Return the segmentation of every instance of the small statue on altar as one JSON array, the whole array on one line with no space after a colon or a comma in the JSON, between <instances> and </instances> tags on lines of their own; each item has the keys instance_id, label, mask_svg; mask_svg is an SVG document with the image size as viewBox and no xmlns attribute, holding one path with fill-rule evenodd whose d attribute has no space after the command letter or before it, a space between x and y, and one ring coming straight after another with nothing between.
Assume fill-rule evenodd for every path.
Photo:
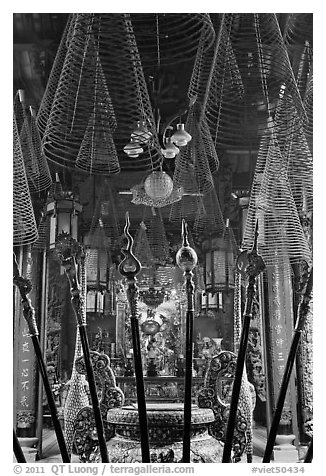
<instances>
[{"instance_id":1,"label":"small statue on altar","mask_svg":"<svg viewBox=\"0 0 326 476\"><path fill-rule=\"evenodd\" d=\"M157 355L156 343L156 339L152 336L148 343L147 349L148 353L147 377L148 376L153 377L158 375L157 372L155 360Z\"/></svg>"}]
</instances>

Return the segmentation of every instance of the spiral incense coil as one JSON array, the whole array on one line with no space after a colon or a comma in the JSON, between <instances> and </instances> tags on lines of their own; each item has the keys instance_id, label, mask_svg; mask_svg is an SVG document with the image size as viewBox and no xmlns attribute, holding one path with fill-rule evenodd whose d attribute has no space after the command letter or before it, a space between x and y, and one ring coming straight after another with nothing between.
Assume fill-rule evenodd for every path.
<instances>
[{"instance_id":1,"label":"spiral incense coil","mask_svg":"<svg viewBox=\"0 0 326 476\"><path fill-rule=\"evenodd\" d=\"M246 14L225 14L222 19L215 52L204 104L206 118L215 144L231 148L249 146L257 143L257 138L264 134L274 116L281 90L283 94L290 97L293 104L296 117L300 119L301 124L305 118L305 110L300 96L275 14ZM288 123L279 124L279 133L286 136L288 132ZM291 116L287 119L291 123Z\"/></svg>"},{"instance_id":2,"label":"spiral incense coil","mask_svg":"<svg viewBox=\"0 0 326 476\"><path fill-rule=\"evenodd\" d=\"M310 263L311 255L307 241L304 235L295 203L292 195L285 162L275 137L271 137L266 158L266 162L264 170L260 177L260 184L259 191L256 195L251 197L249 207L244 237L243 249L251 249L254 239L254 234L253 230L258 219L258 249L266 265L269 266L285 260L290 260L291 264L304 260Z\"/></svg>"},{"instance_id":3,"label":"spiral incense coil","mask_svg":"<svg viewBox=\"0 0 326 476\"><path fill-rule=\"evenodd\" d=\"M286 164L287 172L292 195L299 215L303 213L308 213L313 211L313 160L306 137L302 128L300 130L293 133L289 137L284 143L280 141L280 148Z\"/></svg>"},{"instance_id":4,"label":"spiral incense coil","mask_svg":"<svg viewBox=\"0 0 326 476\"><path fill-rule=\"evenodd\" d=\"M304 104L307 115L307 120L304 126L304 130L311 152L313 148L313 75L311 72L308 82L307 87L304 98Z\"/></svg>"},{"instance_id":5,"label":"spiral incense coil","mask_svg":"<svg viewBox=\"0 0 326 476\"><path fill-rule=\"evenodd\" d=\"M50 187L52 181L47 161L42 151L41 145L41 141L35 121L35 114L33 108L30 108L30 112L27 112L26 108L24 91L18 90L14 99L14 113L18 129L21 148L23 156L25 169L29 187L31 193L37 193Z\"/></svg>"},{"instance_id":6,"label":"spiral incense coil","mask_svg":"<svg viewBox=\"0 0 326 476\"><path fill-rule=\"evenodd\" d=\"M134 253L137 258L140 262L143 268L149 268L153 267L155 261L149 242L147 235L147 229L145 223L141 222L137 231L134 242Z\"/></svg>"},{"instance_id":7,"label":"spiral incense coil","mask_svg":"<svg viewBox=\"0 0 326 476\"><path fill-rule=\"evenodd\" d=\"M63 66L67 51L67 46L71 38L73 30L73 21L75 18L72 14L68 18L54 61L52 67L50 75L48 79L46 88L38 111L36 120L38 129L42 137L43 136L46 128L47 123L51 110Z\"/></svg>"},{"instance_id":8,"label":"spiral incense coil","mask_svg":"<svg viewBox=\"0 0 326 476\"><path fill-rule=\"evenodd\" d=\"M110 247L114 247L118 245L121 235L121 229L119 221L116 198L115 193L108 181L106 178L99 187L99 193L97 197L93 213L90 229L90 234L93 234L98 227L99 222L100 223L106 237L109 241Z\"/></svg>"},{"instance_id":9,"label":"spiral incense coil","mask_svg":"<svg viewBox=\"0 0 326 476\"><path fill-rule=\"evenodd\" d=\"M171 205L169 212L169 222L181 225L183 219L185 219L189 225L193 224L195 219L199 204L199 193L187 193L182 196L181 200L176 202Z\"/></svg>"},{"instance_id":10,"label":"spiral incense coil","mask_svg":"<svg viewBox=\"0 0 326 476\"><path fill-rule=\"evenodd\" d=\"M144 213L143 221L146 227L147 231L147 235L149 244L155 263L155 264L159 264L164 265L171 262L169 247L169 243L167 239L166 234L165 228L160 210L161 209L153 209L149 210L146 206Z\"/></svg>"},{"instance_id":11,"label":"spiral incense coil","mask_svg":"<svg viewBox=\"0 0 326 476\"><path fill-rule=\"evenodd\" d=\"M190 60L195 57L199 42L205 42L206 48L210 48L215 38L215 31L209 14L205 13L135 13L131 15L131 19L143 65L145 67L175 64Z\"/></svg>"},{"instance_id":12,"label":"spiral incense coil","mask_svg":"<svg viewBox=\"0 0 326 476\"><path fill-rule=\"evenodd\" d=\"M212 174L218 170L219 162L215 146L212 139L210 131L205 118L201 119L201 108L199 103L195 103L189 110L187 122L185 129L191 134L192 139L186 146L182 148L176 159L173 181L176 186L181 187L186 191L191 192L197 191L201 193L206 193L214 187L214 182ZM195 184L195 189L191 190L188 185ZM193 177L191 181L189 177Z\"/></svg>"},{"instance_id":13,"label":"spiral incense coil","mask_svg":"<svg viewBox=\"0 0 326 476\"><path fill-rule=\"evenodd\" d=\"M37 229L38 233L38 239L33 243L32 248L36 250L43 251L47 250L48 246L49 246L50 228L50 221L46 215L46 210L44 210Z\"/></svg>"},{"instance_id":14,"label":"spiral incense coil","mask_svg":"<svg viewBox=\"0 0 326 476\"><path fill-rule=\"evenodd\" d=\"M199 198L198 204L195 217L194 226L194 230L199 233L213 233L222 234L225 228L225 226L220 204L215 188L209 192Z\"/></svg>"},{"instance_id":15,"label":"spiral incense coil","mask_svg":"<svg viewBox=\"0 0 326 476\"><path fill-rule=\"evenodd\" d=\"M288 16L283 35L285 45L287 49L294 73L297 77L298 68L302 59L302 55L308 53L312 62L313 33L313 13L290 13Z\"/></svg>"},{"instance_id":16,"label":"spiral incense coil","mask_svg":"<svg viewBox=\"0 0 326 476\"><path fill-rule=\"evenodd\" d=\"M189 99L195 98L200 104L204 105L207 86L210 81L210 77L213 61L214 63L214 46L218 39L218 35L215 35L214 43L212 47L207 46L206 38L202 35L199 42L192 72L189 84L188 93ZM218 33L220 25L220 18L219 14L209 14L215 30Z\"/></svg>"},{"instance_id":17,"label":"spiral incense coil","mask_svg":"<svg viewBox=\"0 0 326 476\"><path fill-rule=\"evenodd\" d=\"M38 238L37 228L32 203L26 175L22 150L16 121L14 113L13 120L13 245L16 246L33 244Z\"/></svg>"},{"instance_id":18,"label":"spiral incense coil","mask_svg":"<svg viewBox=\"0 0 326 476\"><path fill-rule=\"evenodd\" d=\"M161 160L160 149L151 106L143 71L129 14L87 14L73 14L73 26L63 65L48 119L43 139L44 150L47 157L56 163L70 167L75 166L79 151L84 140L82 152L90 149L92 142L92 129L97 147L98 132L113 151L113 141L117 151L120 168L126 170L147 170L156 168ZM137 121L144 121L151 137L151 141L141 154L127 155L123 150L136 126ZM101 151L86 164L86 153L78 161L78 166L92 173L103 173L103 161ZM117 173L117 162L114 156L114 163L110 168L108 173ZM112 127L112 111L114 111L117 127Z\"/></svg>"}]
</instances>

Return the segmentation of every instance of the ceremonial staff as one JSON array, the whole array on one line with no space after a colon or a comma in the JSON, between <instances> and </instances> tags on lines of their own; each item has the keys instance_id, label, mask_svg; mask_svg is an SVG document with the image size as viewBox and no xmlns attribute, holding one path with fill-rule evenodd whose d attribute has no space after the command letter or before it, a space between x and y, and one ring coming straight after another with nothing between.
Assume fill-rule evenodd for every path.
<instances>
[{"instance_id":1,"label":"ceremonial staff","mask_svg":"<svg viewBox=\"0 0 326 476\"><path fill-rule=\"evenodd\" d=\"M309 445L304 461L304 463L311 463L313 458L313 438L312 438Z\"/></svg>"},{"instance_id":2,"label":"ceremonial staff","mask_svg":"<svg viewBox=\"0 0 326 476\"><path fill-rule=\"evenodd\" d=\"M258 221L256 224L254 244L250 252L245 251L240 254L237 261L237 266L240 272L245 272L249 279L246 291L246 300L241 334L234 381L233 385L229 415L226 433L224 450L223 452L222 463L230 463L233 438L240 391L241 387L245 358L247 349L249 332L252 313L253 300L256 292L256 283L258 275L264 270L265 265L261 257L257 252L258 230Z\"/></svg>"},{"instance_id":3,"label":"ceremonial staff","mask_svg":"<svg viewBox=\"0 0 326 476\"><path fill-rule=\"evenodd\" d=\"M268 437L264 455L263 462L270 462L271 457L273 450L279 424L281 417L285 399L295 359L301 336L309 309L309 304L311 297L313 278L313 268L311 270L304 294L298 310L298 314L291 345L286 364L278 397L277 403Z\"/></svg>"},{"instance_id":4,"label":"ceremonial staff","mask_svg":"<svg viewBox=\"0 0 326 476\"><path fill-rule=\"evenodd\" d=\"M18 463L26 463L26 460L23 452L19 442L16 434L14 430L13 431L13 444L14 452L16 459Z\"/></svg>"},{"instance_id":5,"label":"ceremonial staff","mask_svg":"<svg viewBox=\"0 0 326 476\"><path fill-rule=\"evenodd\" d=\"M135 372L139 422L141 442L142 460L143 463L150 462L150 456L148 432L147 414L143 374L138 319L138 289L136 275L141 271L141 265L139 261L132 252L133 239L129 232L130 223L128 211L127 211L124 232L127 239L127 246L122 251L124 258L119 265L118 269L121 275L127 279L127 296L130 308L132 340Z\"/></svg>"},{"instance_id":6,"label":"ceremonial staff","mask_svg":"<svg viewBox=\"0 0 326 476\"><path fill-rule=\"evenodd\" d=\"M70 285L71 300L81 341L90 393L93 408L94 416L102 462L104 463L108 462L108 455L105 438L103 422L99 402L93 369L90 357L90 352L86 328L86 322L84 310L85 303L85 299L82 293L77 274L77 261L84 259L84 251L81 245L74 239L70 235L65 233L61 233L56 240L55 252L61 263L64 269Z\"/></svg>"},{"instance_id":7,"label":"ceremonial staff","mask_svg":"<svg viewBox=\"0 0 326 476\"><path fill-rule=\"evenodd\" d=\"M62 459L64 463L70 463L70 458L67 449L64 437L58 416L57 409L49 381L39 341L39 334L35 318L35 310L31 304L31 300L27 296L32 289L32 285L30 280L20 276L18 265L14 253L13 258L13 282L18 287L22 299L23 309L23 314L28 326L30 336L32 341L44 387L47 398L48 404Z\"/></svg>"},{"instance_id":8,"label":"ceremonial staff","mask_svg":"<svg viewBox=\"0 0 326 476\"><path fill-rule=\"evenodd\" d=\"M183 447L182 463L190 463L191 420L192 388L193 350L193 331L194 309L194 293L193 270L197 263L197 255L194 249L189 246L187 225L184 219L182 221L182 246L178 251L176 257L176 262L179 267L184 273L186 284L187 303L186 322L186 355L185 378L184 411Z\"/></svg>"}]
</instances>

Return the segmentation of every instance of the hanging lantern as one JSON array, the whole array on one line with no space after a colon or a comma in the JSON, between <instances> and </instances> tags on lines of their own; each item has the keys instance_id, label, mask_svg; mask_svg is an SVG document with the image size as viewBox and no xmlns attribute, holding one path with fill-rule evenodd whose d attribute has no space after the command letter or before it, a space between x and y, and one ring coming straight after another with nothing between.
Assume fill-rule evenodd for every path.
<instances>
[{"instance_id":1,"label":"hanging lantern","mask_svg":"<svg viewBox=\"0 0 326 476\"><path fill-rule=\"evenodd\" d=\"M178 123L180 124L177 124L177 131L172 135L171 140L178 146L185 146L192 138L192 136L187 132L186 132L184 128L186 126L182 123Z\"/></svg>"},{"instance_id":2,"label":"hanging lantern","mask_svg":"<svg viewBox=\"0 0 326 476\"><path fill-rule=\"evenodd\" d=\"M234 272L237 246L232 231L229 226L229 220L227 220L225 230L221 238L214 235L203 241L203 250L205 253L205 288L206 292L213 294L217 292L228 291L234 287Z\"/></svg>"},{"instance_id":3,"label":"hanging lantern","mask_svg":"<svg viewBox=\"0 0 326 476\"><path fill-rule=\"evenodd\" d=\"M50 250L55 248L56 240L61 233L65 233L69 235L74 239L78 241L78 218L79 214L82 210L82 205L76 201L72 193L63 191L58 174L56 174L56 182L54 183L52 192L50 195L50 200L46 206L46 212L50 217L50 229L49 248Z\"/></svg>"},{"instance_id":4,"label":"hanging lantern","mask_svg":"<svg viewBox=\"0 0 326 476\"><path fill-rule=\"evenodd\" d=\"M166 148L162 148L161 151L162 155L166 158L174 158L179 154L180 150L172 141L170 137L169 137L165 139L164 146Z\"/></svg>"},{"instance_id":5,"label":"hanging lantern","mask_svg":"<svg viewBox=\"0 0 326 476\"><path fill-rule=\"evenodd\" d=\"M144 151L139 142L138 142L133 138L131 137L130 141L123 149L126 154L131 157L137 158L139 155L140 154L144 152Z\"/></svg>"},{"instance_id":6,"label":"hanging lantern","mask_svg":"<svg viewBox=\"0 0 326 476\"><path fill-rule=\"evenodd\" d=\"M168 197L171 193L173 189L173 181L167 173L163 171L153 171L145 180L144 185L145 191L150 198L155 199L163 199Z\"/></svg>"},{"instance_id":7,"label":"hanging lantern","mask_svg":"<svg viewBox=\"0 0 326 476\"><path fill-rule=\"evenodd\" d=\"M136 129L132 132L131 137L134 141L138 142L140 145L147 144L153 134L152 133L147 127L146 125L146 121L139 121L138 120Z\"/></svg>"},{"instance_id":8,"label":"hanging lantern","mask_svg":"<svg viewBox=\"0 0 326 476\"><path fill-rule=\"evenodd\" d=\"M109 264L108 243L107 237L105 235L101 222L94 232L89 232L84 238L84 244L86 251L86 262L87 284L87 291L86 312L103 313L104 311L105 292L107 288L107 272Z\"/></svg>"}]
</instances>

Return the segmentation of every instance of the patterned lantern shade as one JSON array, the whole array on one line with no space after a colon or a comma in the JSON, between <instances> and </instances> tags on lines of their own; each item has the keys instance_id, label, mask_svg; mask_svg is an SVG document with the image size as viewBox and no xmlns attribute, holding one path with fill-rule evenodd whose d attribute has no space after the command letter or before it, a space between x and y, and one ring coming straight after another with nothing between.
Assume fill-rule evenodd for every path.
<instances>
[{"instance_id":1,"label":"patterned lantern shade","mask_svg":"<svg viewBox=\"0 0 326 476\"><path fill-rule=\"evenodd\" d=\"M173 182L170 176L166 172L162 171L154 171L145 179L144 186L145 190L148 196L153 199L163 199L168 197L171 193L173 189Z\"/></svg>"},{"instance_id":2,"label":"patterned lantern shade","mask_svg":"<svg viewBox=\"0 0 326 476\"><path fill-rule=\"evenodd\" d=\"M228 219L222 237L214 236L214 235L203 241L203 249L205 252L205 265L204 269L205 277L205 291L214 294L217 292L226 291L230 289L234 288L234 284L235 262L237 254L237 247L233 232L229 225Z\"/></svg>"},{"instance_id":3,"label":"patterned lantern shade","mask_svg":"<svg viewBox=\"0 0 326 476\"><path fill-rule=\"evenodd\" d=\"M70 235L73 239L78 240L78 218L79 214L82 210L82 206L75 198L71 192L63 192L58 174L56 174L56 181L52 188L52 193L50 193L50 199L47 203L46 208L46 212L50 217L50 227L49 248L54 250L56 243L57 236L63 233Z\"/></svg>"}]
</instances>

